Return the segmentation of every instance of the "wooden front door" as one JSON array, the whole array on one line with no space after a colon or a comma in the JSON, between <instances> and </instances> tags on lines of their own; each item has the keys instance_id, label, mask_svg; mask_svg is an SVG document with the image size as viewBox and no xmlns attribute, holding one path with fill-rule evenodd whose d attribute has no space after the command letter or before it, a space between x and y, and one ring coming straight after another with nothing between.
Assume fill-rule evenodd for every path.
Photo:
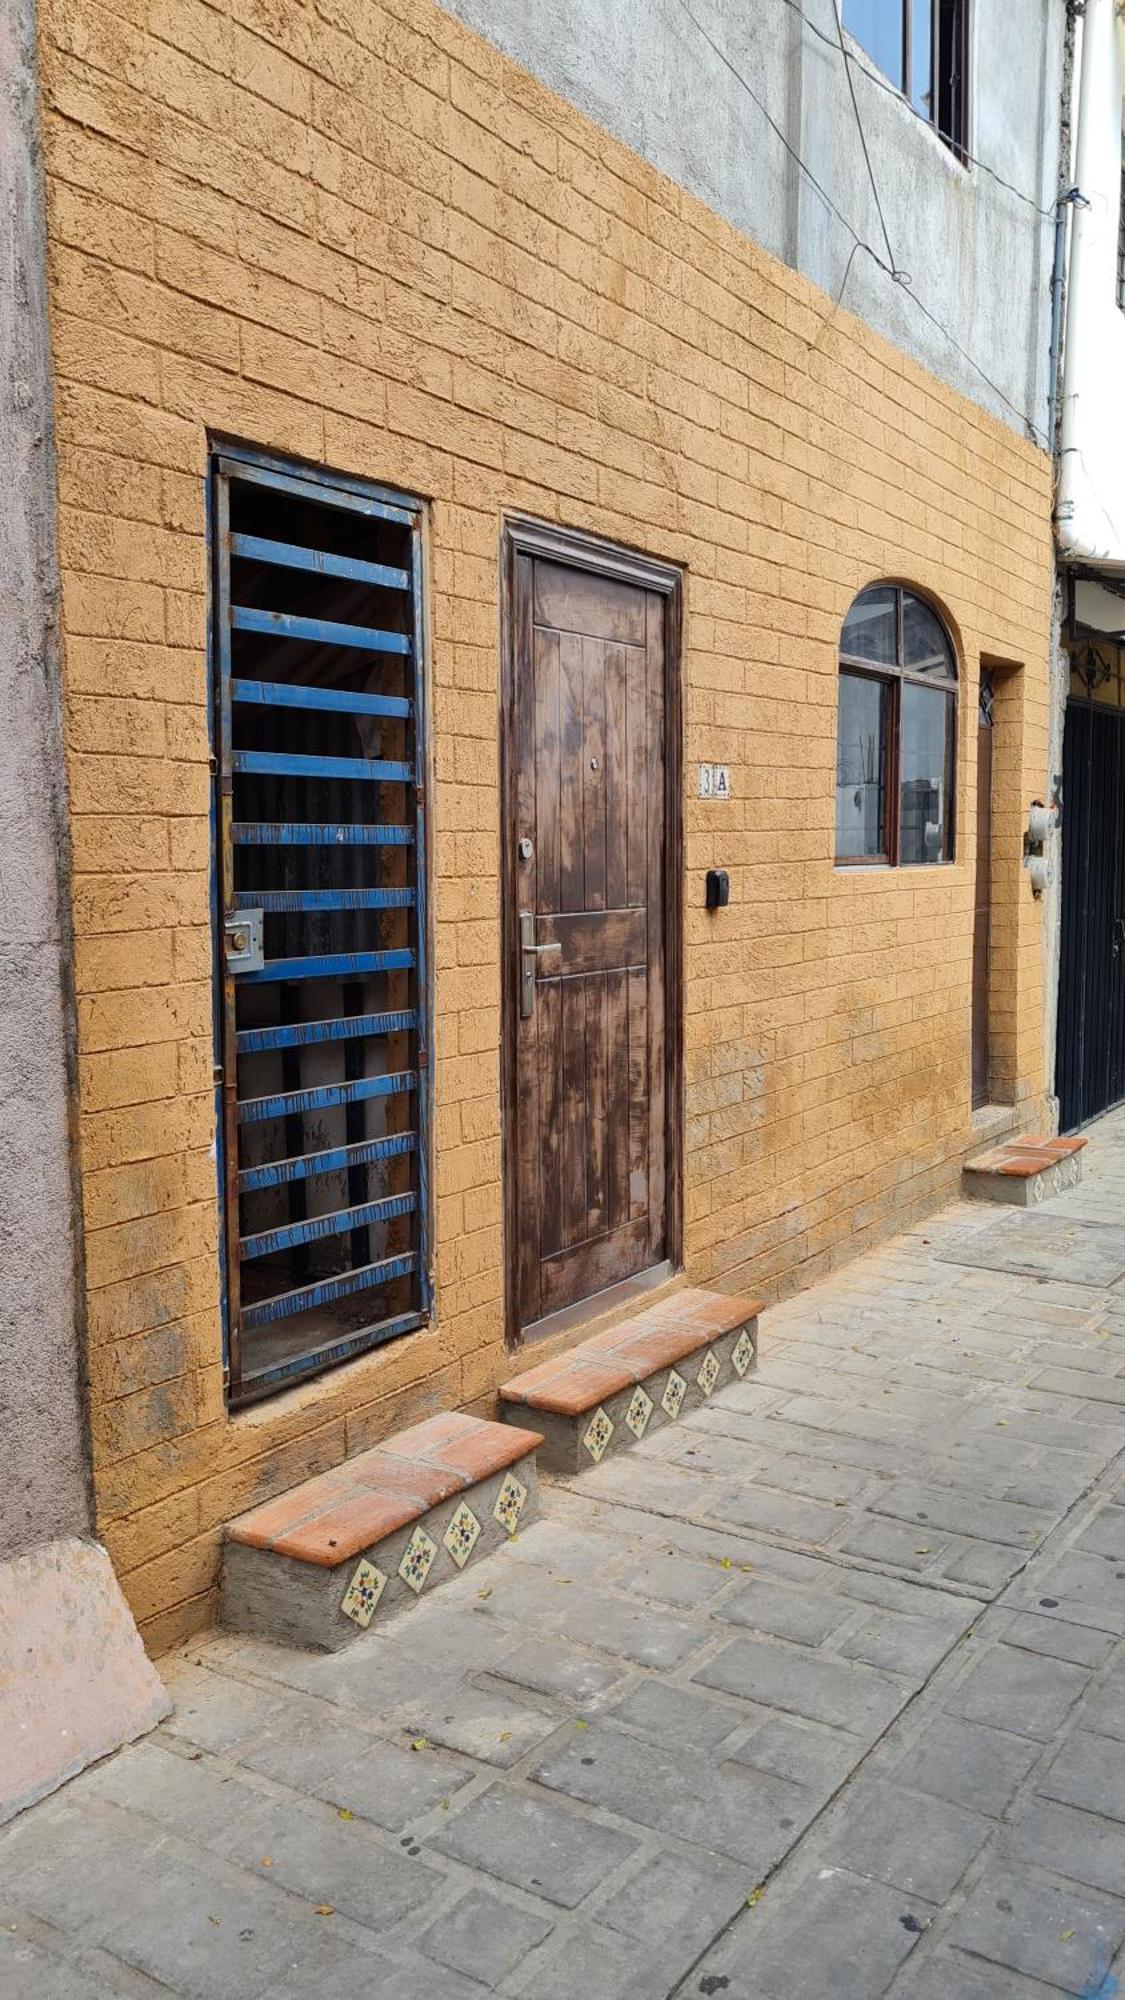
<instances>
[{"instance_id":1,"label":"wooden front door","mask_svg":"<svg viewBox=\"0 0 1125 2000\"><path fill-rule=\"evenodd\" d=\"M675 1026L669 1004L677 933L678 878L669 765L669 649L674 643L674 576L613 553L605 567L549 536L528 546L512 532L506 796L509 1083L507 1144L510 1323L514 1333L675 1256Z\"/></svg>"}]
</instances>

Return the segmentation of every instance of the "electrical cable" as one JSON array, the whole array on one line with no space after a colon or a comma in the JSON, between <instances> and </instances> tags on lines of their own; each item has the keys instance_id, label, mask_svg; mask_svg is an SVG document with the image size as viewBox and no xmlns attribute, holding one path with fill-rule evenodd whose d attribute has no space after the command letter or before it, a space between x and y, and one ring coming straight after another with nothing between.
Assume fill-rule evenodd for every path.
<instances>
[{"instance_id":1,"label":"electrical cable","mask_svg":"<svg viewBox=\"0 0 1125 2000\"><path fill-rule=\"evenodd\" d=\"M972 369L981 381L1024 427L1031 440L1047 449L1047 440L1028 412L1014 402L948 328L923 302L913 290L909 273L896 267L892 254L889 262L876 250L842 212L798 152L739 68L715 40L687 0L679 0L679 4L699 35L753 103L798 169L850 237L857 250L863 250L889 279L906 293L918 310ZM807 23L803 9L796 9ZM845 282L852 262L849 258Z\"/></svg>"},{"instance_id":2,"label":"electrical cable","mask_svg":"<svg viewBox=\"0 0 1125 2000\"><path fill-rule=\"evenodd\" d=\"M973 166L986 175L1045 220L1054 222L1055 210L1053 206L1044 206L980 158L961 146L956 155L964 164ZM908 103L901 89L876 69L861 63L857 65L844 44L844 56L849 68L856 67L867 82L903 103ZM810 18L800 0L781 0L801 21L809 32L835 53L839 53L841 45L836 38L822 29Z\"/></svg>"},{"instance_id":3,"label":"electrical cable","mask_svg":"<svg viewBox=\"0 0 1125 2000\"><path fill-rule=\"evenodd\" d=\"M856 95L852 73L852 67L843 39L843 29L838 0L832 0L839 47L861 147L866 165L868 176L886 247L889 264L897 277L898 267L892 246Z\"/></svg>"}]
</instances>

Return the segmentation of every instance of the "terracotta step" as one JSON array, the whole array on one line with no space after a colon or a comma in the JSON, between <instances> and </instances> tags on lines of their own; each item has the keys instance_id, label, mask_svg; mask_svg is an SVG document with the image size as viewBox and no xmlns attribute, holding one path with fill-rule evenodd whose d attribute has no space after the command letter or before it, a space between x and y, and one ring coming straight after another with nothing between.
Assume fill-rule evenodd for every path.
<instances>
[{"instance_id":1,"label":"terracotta step","mask_svg":"<svg viewBox=\"0 0 1125 2000\"><path fill-rule=\"evenodd\" d=\"M1082 1177L1082 1155L1086 1139L1030 1135L1004 1141L966 1162L963 1171L964 1192L974 1198L1022 1206L1034 1206L1049 1196L1078 1185Z\"/></svg>"},{"instance_id":2,"label":"terracotta step","mask_svg":"<svg viewBox=\"0 0 1125 2000\"><path fill-rule=\"evenodd\" d=\"M758 1300L685 1288L628 1320L597 1334L573 1349L506 1382L500 1390L501 1412L508 1423L520 1424L530 1417L544 1436L539 1461L544 1470L574 1472L632 1444L706 1400L718 1388L747 1376L756 1360Z\"/></svg>"},{"instance_id":3,"label":"terracotta step","mask_svg":"<svg viewBox=\"0 0 1125 2000\"><path fill-rule=\"evenodd\" d=\"M534 1517L538 1500L534 1455L543 1438L535 1431L453 1413L432 1418L253 1509L227 1526L221 1620L229 1628L321 1650L337 1650L377 1619L379 1623L495 1547Z\"/></svg>"}]
</instances>

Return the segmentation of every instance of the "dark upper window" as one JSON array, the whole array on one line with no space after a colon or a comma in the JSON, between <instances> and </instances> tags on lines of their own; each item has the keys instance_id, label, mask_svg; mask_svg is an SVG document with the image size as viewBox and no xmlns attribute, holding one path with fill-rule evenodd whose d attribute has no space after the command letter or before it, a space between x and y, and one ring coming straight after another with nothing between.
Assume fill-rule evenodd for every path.
<instances>
[{"instance_id":1,"label":"dark upper window","mask_svg":"<svg viewBox=\"0 0 1125 2000\"><path fill-rule=\"evenodd\" d=\"M914 107L957 153L967 150L967 0L843 0L843 22L848 30Z\"/></svg>"},{"instance_id":2,"label":"dark upper window","mask_svg":"<svg viewBox=\"0 0 1125 2000\"><path fill-rule=\"evenodd\" d=\"M953 648L945 628L931 606L908 589L881 584L859 594L844 620L840 648L836 797L836 859L838 863L929 864L953 859L957 681Z\"/></svg>"}]
</instances>

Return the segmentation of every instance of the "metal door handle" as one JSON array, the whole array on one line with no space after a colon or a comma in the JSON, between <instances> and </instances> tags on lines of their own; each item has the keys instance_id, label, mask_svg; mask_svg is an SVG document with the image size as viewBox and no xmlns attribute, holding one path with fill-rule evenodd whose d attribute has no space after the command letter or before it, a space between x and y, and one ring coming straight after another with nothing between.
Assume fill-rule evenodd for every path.
<instances>
[{"instance_id":1,"label":"metal door handle","mask_svg":"<svg viewBox=\"0 0 1125 2000\"><path fill-rule=\"evenodd\" d=\"M521 1019L528 1019L533 1015L535 1000L535 960L538 955L561 952L562 946L559 941L537 944L534 938L535 913L530 910L521 910L519 914L520 966L519 998L520 1002L519 1010Z\"/></svg>"}]
</instances>

